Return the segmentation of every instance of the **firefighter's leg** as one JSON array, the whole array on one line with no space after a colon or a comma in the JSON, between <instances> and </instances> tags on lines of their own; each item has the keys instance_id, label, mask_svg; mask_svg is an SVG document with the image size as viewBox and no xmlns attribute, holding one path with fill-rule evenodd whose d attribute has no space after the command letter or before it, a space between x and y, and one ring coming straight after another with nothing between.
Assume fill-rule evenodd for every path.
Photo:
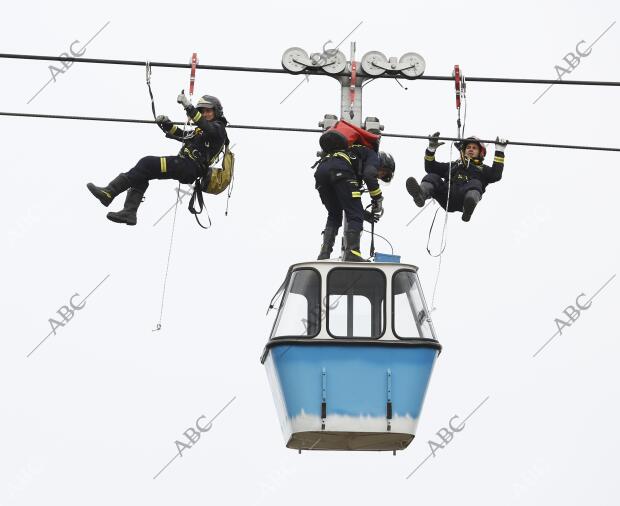
<instances>
[{"instance_id":1,"label":"firefighter's leg","mask_svg":"<svg viewBox=\"0 0 620 506\"><path fill-rule=\"evenodd\" d=\"M197 165L190 160L174 156L162 157L148 156L141 159L131 170L124 174L131 185L127 195L124 207L121 211L108 213L107 218L115 222L134 226L137 222L137 211L143 199L144 194L149 186L149 181L155 179L174 179L187 184L193 183L197 176Z\"/></svg>"},{"instance_id":2,"label":"firefighter's leg","mask_svg":"<svg viewBox=\"0 0 620 506\"><path fill-rule=\"evenodd\" d=\"M148 180L157 178L161 170L163 158L152 156L147 156L139 160L135 167L126 173L121 174L115 178L107 187L98 187L91 183L87 184L87 187L92 194L99 199L102 204L107 207L117 195L130 188L134 188L140 190L143 194L148 186Z\"/></svg>"},{"instance_id":3,"label":"firefighter's leg","mask_svg":"<svg viewBox=\"0 0 620 506\"><path fill-rule=\"evenodd\" d=\"M156 179L174 179L182 183L187 184L193 183L198 176L198 172L197 165L189 159L173 156L160 157L152 156L143 157L126 175L134 188L141 189L151 180Z\"/></svg>"},{"instance_id":4,"label":"firefighter's leg","mask_svg":"<svg viewBox=\"0 0 620 506\"><path fill-rule=\"evenodd\" d=\"M419 207L423 207L426 200L433 197L435 192L435 185L431 182L423 180L420 185L415 178L409 177L406 182L406 188L409 194L413 197L415 204Z\"/></svg>"},{"instance_id":5,"label":"firefighter's leg","mask_svg":"<svg viewBox=\"0 0 620 506\"><path fill-rule=\"evenodd\" d=\"M144 195L144 191L136 188L130 188L127 193L123 209L118 212L111 212L107 213L107 218L112 221L118 223L124 223L128 225L136 225L137 221L137 211L142 201Z\"/></svg>"},{"instance_id":6,"label":"firefighter's leg","mask_svg":"<svg viewBox=\"0 0 620 506\"><path fill-rule=\"evenodd\" d=\"M483 191L482 184L477 180L471 180L463 186L462 190L464 197L463 196L462 220L466 222L470 221L472 215L481 198Z\"/></svg>"},{"instance_id":7,"label":"firefighter's leg","mask_svg":"<svg viewBox=\"0 0 620 506\"><path fill-rule=\"evenodd\" d=\"M343 209L340 203L337 195L332 185L329 169L324 167L319 166L315 174L316 188L323 204L327 210L328 216L325 228L322 233L323 239L320 253L317 259L321 260L330 258L338 231L342 223L342 217Z\"/></svg>"},{"instance_id":8,"label":"firefighter's leg","mask_svg":"<svg viewBox=\"0 0 620 506\"><path fill-rule=\"evenodd\" d=\"M125 174L120 174L104 187L97 187L92 183L88 183L87 186L88 190L105 206L109 206L116 196L125 191L132 185Z\"/></svg>"},{"instance_id":9,"label":"firefighter's leg","mask_svg":"<svg viewBox=\"0 0 620 506\"><path fill-rule=\"evenodd\" d=\"M340 202L344 210L347 221L346 241L347 245L344 260L349 261L362 262L367 261L361 256L360 245L361 234L363 229L363 208L359 186L356 180L351 178L337 182L335 188Z\"/></svg>"},{"instance_id":10,"label":"firefighter's leg","mask_svg":"<svg viewBox=\"0 0 620 506\"><path fill-rule=\"evenodd\" d=\"M430 173L426 175L421 181L420 186L426 194L435 199L439 205L446 210L448 190L448 184L439 175Z\"/></svg>"}]
</instances>

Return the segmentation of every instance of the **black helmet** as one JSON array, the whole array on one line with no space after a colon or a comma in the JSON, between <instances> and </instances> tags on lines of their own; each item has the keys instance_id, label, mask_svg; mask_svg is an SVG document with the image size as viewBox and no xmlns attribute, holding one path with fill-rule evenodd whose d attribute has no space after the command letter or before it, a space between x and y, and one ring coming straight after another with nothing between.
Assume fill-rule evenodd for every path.
<instances>
[{"instance_id":1,"label":"black helmet","mask_svg":"<svg viewBox=\"0 0 620 506\"><path fill-rule=\"evenodd\" d=\"M380 179L385 182L390 182L394 176L395 168L395 162L393 158L390 154L381 151L380 153L379 151L380 168L388 173Z\"/></svg>"},{"instance_id":2,"label":"black helmet","mask_svg":"<svg viewBox=\"0 0 620 506\"><path fill-rule=\"evenodd\" d=\"M219 99L213 96L209 95L204 95L197 101L196 108L197 109L205 108L210 109L214 109L216 118L221 118L223 115L223 108Z\"/></svg>"},{"instance_id":3,"label":"black helmet","mask_svg":"<svg viewBox=\"0 0 620 506\"><path fill-rule=\"evenodd\" d=\"M346 151L349 146L347 138L343 133L333 128L330 128L322 134L319 140L319 143L324 153L332 153L338 151Z\"/></svg>"}]
</instances>

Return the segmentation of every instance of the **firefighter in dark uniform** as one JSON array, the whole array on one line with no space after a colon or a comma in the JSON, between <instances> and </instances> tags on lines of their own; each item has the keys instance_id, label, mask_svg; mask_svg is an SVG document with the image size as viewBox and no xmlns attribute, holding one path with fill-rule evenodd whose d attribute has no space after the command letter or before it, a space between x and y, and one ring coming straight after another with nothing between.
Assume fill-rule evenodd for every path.
<instances>
[{"instance_id":1,"label":"firefighter in dark uniform","mask_svg":"<svg viewBox=\"0 0 620 506\"><path fill-rule=\"evenodd\" d=\"M360 252L360 238L363 228L363 219L376 222L383 215L383 198L378 179L387 182L392 180L395 169L395 163L391 155L360 145L354 145L349 149L330 152L319 161L314 177L321 200L329 213L323 235L323 242L318 259L329 259L343 218L343 210L347 221L347 228L345 236L347 246L344 261L365 261ZM372 209L370 213L365 213L362 203L361 183L365 183L372 202Z\"/></svg>"},{"instance_id":2,"label":"firefighter in dark uniform","mask_svg":"<svg viewBox=\"0 0 620 506\"><path fill-rule=\"evenodd\" d=\"M124 206L121 211L108 213L107 218L112 221L129 225L135 225L137 221L137 211L151 179L173 179L185 184L191 184L199 177L204 177L208 183L210 166L215 160L223 147L228 141L226 130L227 121L223 115L222 105L217 98L209 95L202 96L194 107L183 92L177 98L177 102L183 106L188 117L196 127L191 132L183 132L166 116L157 116L156 123L166 133L166 137L180 141L184 144L177 156L145 156L131 170L116 177L106 187L98 187L89 182L87 188L104 206L108 207L115 197L128 189Z\"/></svg>"},{"instance_id":3,"label":"firefighter in dark uniform","mask_svg":"<svg viewBox=\"0 0 620 506\"><path fill-rule=\"evenodd\" d=\"M486 146L476 137L468 137L456 145L460 152L460 159L452 164L450 183L450 193L448 205L448 182L450 163L440 163L435 160L435 150L445 142L439 142L438 138L441 133L437 132L430 136L429 145L425 153L425 169L427 174L419 185L414 177L407 178L406 187L418 207L423 207L426 199L433 198L448 212L462 211L462 220L468 222L485 189L487 185L501 180L504 166L504 152L508 141L497 137L495 144L495 154L492 166L485 165L483 161L486 154Z\"/></svg>"}]
</instances>

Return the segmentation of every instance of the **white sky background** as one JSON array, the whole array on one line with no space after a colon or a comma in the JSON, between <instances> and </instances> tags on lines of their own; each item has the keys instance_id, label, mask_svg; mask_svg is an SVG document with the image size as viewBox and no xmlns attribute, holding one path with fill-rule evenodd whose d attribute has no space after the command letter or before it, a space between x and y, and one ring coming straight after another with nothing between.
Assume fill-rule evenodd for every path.
<instances>
[{"instance_id":1,"label":"white sky background","mask_svg":"<svg viewBox=\"0 0 620 506\"><path fill-rule=\"evenodd\" d=\"M199 230L184 203L179 212L162 331L155 333L172 216L151 226L174 201L175 182L152 182L135 228L106 221L106 211L84 188L88 181L103 185L146 155L175 154L179 144L165 138L156 126L0 117L2 172L2 334L0 352L0 505L221 504L470 504L618 504L618 329L616 325L619 279L614 279L575 323L535 358L531 356L557 330L554 319L583 292L588 298L618 271L617 198L620 154L508 146L503 181L490 186L469 225L452 215L434 316L443 349L434 372L415 443L395 457L388 453L298 453L285 449L260 355L273 321L264 311L290 264L316 258L326 214L315 191L311 167L318 144L317 135L229 130L237 157L237 178L229 216L224 218L225 196L207 198L214 225L210 231ZM58 55L76 39L85 42L109 20L110 24L88 47L85 57L184 62L197 50L202 64L279 67L282 52L292 45L319 52L328 39L338 43L360 20L364 22L354 35L360 56L373 49L394 57L413 50L425 56L428 75L448 75L457 62L468 76L555 78L554 66L582 40L590 43L620 15L617 2L519 2L243 3L231 1L218 4L38 2L3 3L0 20L1 52ZM469 83L467 134L527 141L618 146L618 88L554 86L536 105L531 104L545 86ZM0 60L0 110L150 119L151 111L142 67L75 64L27 106L26 102L49 78L48 62ZM314 127L325 113L338 113L340 92L335 80L314 76L281 106L280 101L303 78L295 76L198 71L196 93L220 96L230 123ZM432 210L405 227L417 210L403 188L406 176L423 176L424 141L384 139L381 146L397 158L396 179L384 189L386 214L376 230L389 238L404 261L418 265L428 300L431 296L438 262L424 251ZM388 132L456 134L453 85L448 82L406 82L408 92L389 79L365 87L364 115L378 115ZM616 24L566 79L617 80L620 27ZM154 68L153 83L158 112L183 120L175 95L188 84L188 70ZM174 442L202 414L209 419L236 396L200 441L153 481L153 477L175 454ZM448 446L406 481L406 477L429 453L428 440L456 414L463 418L490 395ZM26 358L50 330L48 320L75 293L85 295L110 275L69 323ZM449 160L448 145L438 151L439 160Z\"/></svg>"}]
</instances>

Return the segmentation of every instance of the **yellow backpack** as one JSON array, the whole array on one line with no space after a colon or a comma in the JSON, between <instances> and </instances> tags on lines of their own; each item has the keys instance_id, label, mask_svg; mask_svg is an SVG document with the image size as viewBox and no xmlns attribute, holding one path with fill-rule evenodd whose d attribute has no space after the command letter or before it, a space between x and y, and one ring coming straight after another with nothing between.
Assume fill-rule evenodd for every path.
<instances>
[{"instance_id":1,"label":"yellow backpack","mask_svg":"<svg viewBox=\"0 0 620 506\"><path fill-rule=\"evenodd\" d=\"M204 229L209 229L212 223L207 211L207 215L209 222L209 227L205 227L200 221L198 217L205 208L202 192L218 195L228 188L228 195L225 215L227 215L229 202L233 187L235 154L229 148L228 139L220 152L213 157L210 163L216 163L223 150L222 167L211 167L210 170L211 175L208 182L205 181L206 177L199 178L194 185L194 189L189 204L188 209L194 216L198 224ZM198 211L195 207L195 203L198 203Z\"/></svg>"},{"instance_id":2,"label":"yellow backpack","mask_svg":"<svg viewBox=\"0 0 620 506\"><path fill-rule=\"evenodd\" d=\"M216 195L222 193L227 188L228 188L234 178L234 171L235 155L229 148L228 144L224 144L223 150L224 150L221 167L211 167L211 176L206 189L203 189L204 192ZM221 153L221 151L214 157L217 159Z\"/></svg>"}]
</instances>

